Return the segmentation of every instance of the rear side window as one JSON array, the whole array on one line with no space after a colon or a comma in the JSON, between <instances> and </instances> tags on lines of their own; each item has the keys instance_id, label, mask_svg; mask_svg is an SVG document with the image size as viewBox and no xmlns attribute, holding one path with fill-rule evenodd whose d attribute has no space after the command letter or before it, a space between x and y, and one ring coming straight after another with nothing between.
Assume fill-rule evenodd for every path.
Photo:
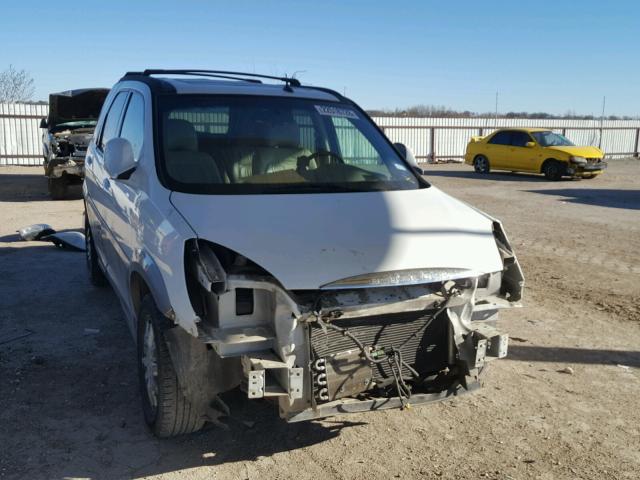
<instances>
[{"instance_id":1,"label":"rear side window","mask_svg":"<svg viewBox=\"0 0 640 480\"><path fill-rule=\"evenodd\" d=\"M129 101L122 125L120 137L128 140L131 144L135 160L138 161L142 146L144 135L144 101L142 96L137 93L133 93Z\"/></svg>"},{"instance_id":2,"label":"rear side window","mask_svg":"<svg viewBox=\"0 0 640 480\"><path fill-rule=\"evenodd\" d=\"M526 132L518 131L513 131L511 134L511 145L519 147L525 147L526 143L532 141L531 137Z\"/></svg>"},{"instance_id":3,"label":"rear side window","mask_svg":"<svg viewBox=\"0 0 640 480\"><path fill-rule=\"evenodd\" d=\"M490 144L503 145L510 145L511 143L511 136L512 132L510 131L502 131L497 133L490 139L488 143Z\"/></svg>"},{"instance_id":4,"label":"rear side window","mask_svg":"<svg viewBox=\"0 0 640 480\"><path fill-rule=\"evenodd\" d=\"M118 129L119 121L128 93L129 92L120 92L116 97L111 105L105 120L99 147L103 150L107 142L118 135Z\"/></svg>"}]
</instances>

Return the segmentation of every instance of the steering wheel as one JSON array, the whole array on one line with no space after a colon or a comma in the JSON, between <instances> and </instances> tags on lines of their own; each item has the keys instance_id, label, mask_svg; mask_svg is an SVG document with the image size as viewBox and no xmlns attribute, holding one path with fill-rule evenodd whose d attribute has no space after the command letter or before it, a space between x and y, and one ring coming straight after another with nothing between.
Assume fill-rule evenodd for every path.
<instances>
[{"instance_id":1,"label":"steering wheel","mask_svg":"<svg viewBox=\"0 0 640 480\"><path fill-rule=\"evenodd\" d=\"M327 156L331 157L337 160L341 164L345 163L343 158L339 155L333 152L324 150L319 150L309 155L298 157L297 166L298 172L307 170L311 160L316 159L320 157Z\"/></svg>"}]
</instances>

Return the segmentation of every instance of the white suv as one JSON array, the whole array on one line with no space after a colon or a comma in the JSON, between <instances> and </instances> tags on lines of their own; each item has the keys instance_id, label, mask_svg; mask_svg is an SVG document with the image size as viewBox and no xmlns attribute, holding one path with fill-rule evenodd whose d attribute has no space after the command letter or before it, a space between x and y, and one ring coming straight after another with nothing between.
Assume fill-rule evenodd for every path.
<instances>
[{"instance_id":1,"label":"white suv","mask_svg":"<svg viewBox=\"0 0 640 480\"><path fill-rule=\"evenodd\" d=\"M280 416L291 422L344 413L383 409L440 400L475 388L486 361L506 356L508 337L496 329L497 311L521 301L523 274L499 222L434 188L423 179L404 145L393 145L360 107L332 90L301 85L296 79L230 72L195 70L149 70L124 75L107 97L87 154L85 186L87 261L92 283L113 285L137 343L142 400L146 420L156 435L169 436L193 431L229 412L220 394L239 387L252 399L267 398L279 404Z\"/></svg>"}]
</instances>

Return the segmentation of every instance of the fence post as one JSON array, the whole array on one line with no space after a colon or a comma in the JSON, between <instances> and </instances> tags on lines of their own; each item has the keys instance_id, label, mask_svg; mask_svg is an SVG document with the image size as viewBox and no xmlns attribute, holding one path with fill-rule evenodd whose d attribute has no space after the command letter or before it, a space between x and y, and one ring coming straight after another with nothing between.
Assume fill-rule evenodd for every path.
<instances>
[{"instance_id":1,"label":"fence post","mask_svg":"<svg viewBox=\"0 0 640 480\"><path fill-rule=\"evenodd\" d=\"M635 142L634 155L632 155L636 158L639 158L640 154L639 152L640 132L640 128L637 128L636 131Z\"/></svg>"},{"instance_id":2,"label":"fence post","mask_svg":"<svg viewBox=\"0 0 640 480\"><path fill-rule=\"evenodd\" d=\"M565 136L566 136L566 128L563 128L562 131L562 135Z\"/></svg>"},{"instance_id":3,"label":"fence post","mask_svg":"<svg viewBox=\"0 0 640 480\"><path fill-rule=\"evenodd\" d=\"M483 131L485 130L481 127L479 127L478 132L479 132L479 136L483 137L481 136L483 136Z\"/></svg>"},{"instance_id":4,"label":"fence post","mask_svg":"<svg viewBox=\"0 0 640 480\"><path fill-rule=\"evenodd\" d=\"M431 127L430 132L431 155L431 163L435 163L436 161L435 137L435 127Z\"/></svg>"}]
</instances>

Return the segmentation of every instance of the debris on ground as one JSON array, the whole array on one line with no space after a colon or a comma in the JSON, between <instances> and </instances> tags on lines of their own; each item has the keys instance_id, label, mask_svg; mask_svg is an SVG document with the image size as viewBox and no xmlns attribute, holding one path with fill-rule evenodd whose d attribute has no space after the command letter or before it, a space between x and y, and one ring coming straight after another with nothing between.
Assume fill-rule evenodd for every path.
<instances>
[{"instance_id":1,"label":"debris on ground","mask_svg":"<svg viewBox=\"0 0 640 480\"><path fill-rule=\"evenodd\" d=\"M557 371L560 373L562 373L572 375L574 374L574 369L568 366L564 368Z\"/></svg>"},{"instance_id":2,"label":"debris on ground","mask_svg":"<svg viewBox=\"0 0 640 480\"><path fill-rule=\"evenodd\" d=\"M51 242L56 246L60 248L76 251L85 251L85 237L83 233L76 231L68 231L58 232L47 224L34 224L22 228L17 231L21 238L26 241L47 241Z\"/></svg>"},{"instance_id":3,"label":"debris on ground","mask_svg":"<svg viewBox=\"0 0 640 480\"><path fill-rule=\"evenodd\" d=\"M46 224L34 224L26 227L20 228L17 232L23 240L28 241L33 241L40 240L44 236L49 235L56 232L50 225Z\"/></svg>"}]
</instances>

